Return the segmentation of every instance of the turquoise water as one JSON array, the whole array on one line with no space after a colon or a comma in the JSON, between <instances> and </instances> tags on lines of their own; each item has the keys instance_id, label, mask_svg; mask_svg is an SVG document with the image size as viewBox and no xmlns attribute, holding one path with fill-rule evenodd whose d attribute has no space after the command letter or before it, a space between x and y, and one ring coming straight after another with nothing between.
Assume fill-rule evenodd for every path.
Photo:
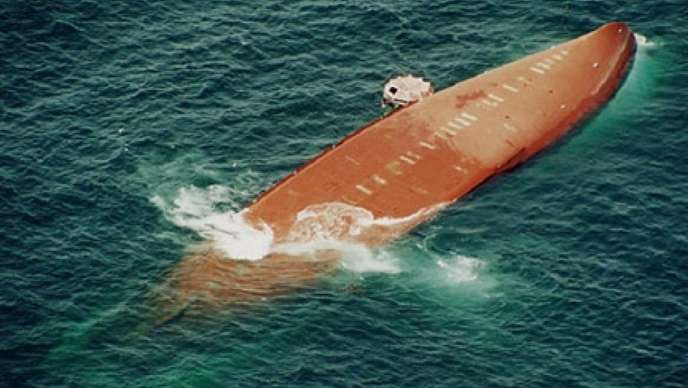
<instances>
[{"instance_id":1,"label":"turquoise water","mask_svg":"<svg viewBox=\"0 0 688 388\"><path fill-rule=\"evenodd\" d=\"M7 386L578 386L684 386L688 373L688 123L685 104L688 100L688 5L685 1L627 2L512 1L507 6L496 2L331 2L314 0L293 2L61 1L0 1L0 292L0 385ZM378 116L381 85L389 76L408 71L430 78L437 89L535 51L582 34L610 20L625 20L651 43L640 48L630 74L613 101L558 144L512 172L492 180L424 226L364 260L354 256L339 271L302 292L259 303L238 311L219 311L152 326L150 295L200 237L194 230L180 227L164 204L191 203L209 213L236 212L275 181L357 127Z\"/></svg>"}]
</instances>

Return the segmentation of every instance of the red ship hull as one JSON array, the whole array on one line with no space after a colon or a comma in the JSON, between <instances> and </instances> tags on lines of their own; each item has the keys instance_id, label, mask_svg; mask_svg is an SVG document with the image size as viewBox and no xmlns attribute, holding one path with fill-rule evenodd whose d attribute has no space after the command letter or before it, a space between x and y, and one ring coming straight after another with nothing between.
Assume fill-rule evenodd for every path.
<instances>
[{"instance_id":1,"label":"red ship hull","mask_svg":"<svg viewBox=\"0 0 688 388\"><path fill-rule=\"evenodd\" d=\"M361 209L376 219L394 219L403 221L379 224L357 233L334 233L327 236L375 246L397 237L430 217L443 206L460 198L490 177L514 167L559 138L586 116L608 101L622 82L633 56L635 41L631 30L623 23L610 23L590 33L461 82L359 129L282 180L254 201L247 210L246 218L255 225L267 225L273 230L275 243L302 242L314 236L309 225L303 225L303 211L328 211L328 204L338 204L341 217L351 216L351 209ZM315 278L336 266L336 254L323 255L328 259L316 260L273 254L253 263L224 259L218 254L206 250L183 260L173 276L179 296L203 295L214 301L242 299L248 296L273 294ZM327 223L320 222L319 228L327 228ZM242 268L240 276L236 275L238 266Z\"/></svg>"}]
</instances>

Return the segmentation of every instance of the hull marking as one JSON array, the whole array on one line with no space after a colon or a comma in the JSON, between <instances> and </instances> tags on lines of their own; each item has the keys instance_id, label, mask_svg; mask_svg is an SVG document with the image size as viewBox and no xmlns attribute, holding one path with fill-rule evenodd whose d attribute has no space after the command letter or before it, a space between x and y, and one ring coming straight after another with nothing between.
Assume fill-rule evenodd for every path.
<instances>
[{"instance_id":1,"label":"hull marking","mask_svg":"<svg viewBox=\"0 0 688 388\"><path fill-rule=\"evenodd\" d=\"M422 158L422 156L411 151L407 151L406 155L412 158L417 160L421 160Z\"/></svg>"},{"instance_id":2,"label":"hull marking","mask_svg":"<svg viewBox=\"0 0 688 388\"><path fill-rule=\"evenodd\" d=\"M351 157L347 155L344 157L349 161L358 166L360 166L360 163Z\"/></svg>"},{"instance_id":3,"label":"hull marking","mask_svg":"<svg viewBox=\"0 0 688 388\"><path fill-rule=\"evenodd\" d=\"M491 101L487 99L481 99L481 102L488 106L497 107L499 104L496 102Z\"/></svg>"},{"instance_id":4,"label":"hull marking","mask_svg":"<svg viewBox=\"0 0 688 388\"><path fill-rule=\"evenodd\" d=\"M519 76L517 79L522 82L528 85L532 84L527 78L523 76Z\"/></svg>"},{"instance_id":5,"label":"hull marking","mask_svg":"<svg viewBox=\"0 0 688 388\"><path fill-rule=\"evenodd\" d=\"M507 123L503 123L504 128L512 132L516 132L517 130L516 128L511 125Z\"/></svg>"},{"instance_id":6,"label":"hull marking","mask_svg":"<svg viewBox=\"0 0 688 388\"><path fill-rule=\"evenodd\" d=\"M500 103L505 101L504 100L504 99L494 94L488 94L488 97L491 99L496 101Z\"/></svg>"},{"instance_id":7,"label":"hull marking","mask_svg":"<svg viewBox=\"0 0 688 388\"><path fill-rule=\"evenodd\" d=\"M472 121L478 121L478 118L469 114L465 112L461 113L462 116Z\"/></svg>"},{"instance_id":8,"label":"hull marking","mask_svg":"<svg viewBox=\"0 0 688 388\"><path fill-rule=\"evenodd\" d=\"M420 141L419 144L419 145L423 147L431 150L435 150L437 147L431 144L424 141Z\"/></svg>"},{"instance_id":9,"label":"hull marking","mask_svg":"<svg viewBox=\"0 0 688 388\"><path fill-rule=\"evenodd\" d=\"M502 84L502 87L505 89L514 93L518 93L519 91L518 89L514 87L507 84Z\"/></svg>"},{"instance_id":10,"label":"hull marking","mask_svg":"<svg viewBox=\"0 0 688 388\"><path fill-rule=\"evenodd\" d=\"M372 177L375 182L381 185L386 185L387 183L387 181L383 178L378 175L373 175Z\"/></svg>"},{"instance_id":11,"label":"hull marking","mask_svg":"<svg viewBox=\"0 0 688 388\"><path fill-rule=\"evenodd\" d=\"M441 127L440 130L441 131L449 135L450 136L454 136L458 133L457 132L449 128L445 127Z\"/></svg>"},{"instance_id":12,"label":"hull marking","mask_svg":"<svg viewBox=\"0 0 688 388\"><path fill-rule=\"evenodd\" d=\"M400 159L410 165L414 165L416 162L416 161L406 156L403 155L399 157Z\"/></svg>"},{"instance_id":13,"label":"hull marking","mask_svg":"<svg viewBox=\"0 0 688 388\"><path fill-rule=\"evenodd\" d=\"M462 130L463 128L462 126L454 122L449 122L448 125L458 130Z\"/></svg>"},{"instance_id":14,"label":"hull marking","mask_svg":"<svg viewBox=\"0 0 688 388\"><path fill-rule=\"evenodd\" d=\"M463 119L464 118L457 117L453 119L455 120L455 121L465 126L469 126L472 124L468 121Z\"/></svg>"},{"instance_id":15,"label":"hull marking","mask_svg":"<svg viewBox=\"0 0 688 388\"><path fill-rule=\"evenodd\" d=\"M370 190L366 187L362 185L356 185L356 189L357 189L363 193L367 195L372 195L372 191Z\"/></svg>"}]
</instances>

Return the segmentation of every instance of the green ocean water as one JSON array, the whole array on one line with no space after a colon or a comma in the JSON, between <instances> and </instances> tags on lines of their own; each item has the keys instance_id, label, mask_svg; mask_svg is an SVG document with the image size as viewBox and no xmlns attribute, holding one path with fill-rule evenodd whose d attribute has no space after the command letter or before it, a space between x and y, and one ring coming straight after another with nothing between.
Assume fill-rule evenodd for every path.
<instances>
[{"instance_id":1,"label":"green ocean water","mask_svg":"<svg viewBox=\"0 0 688 388\"><path fill-rule=\"evenodd\" d=\"M279 386L340 386L683 387L688 379L688 81L688 1L639 2L608 1L364 2L301 0L292 2L72 1L0 1L0 386L150 387ZM352 253L340 270L303 291L237 309L191 316L158 326L150 324L156 308L149 298L187 251L203 239L196 230L180 226L180 220L236 213L274 182L356 128L379 116L381 85L392 75L409 72L427 77L437 90L496 66L585 33L613 19L625 21L650 42L640 47L625 83L610 103L554 146L508 174L491 180L426 224L379 252Z\"/></svg>"}]
</instances>

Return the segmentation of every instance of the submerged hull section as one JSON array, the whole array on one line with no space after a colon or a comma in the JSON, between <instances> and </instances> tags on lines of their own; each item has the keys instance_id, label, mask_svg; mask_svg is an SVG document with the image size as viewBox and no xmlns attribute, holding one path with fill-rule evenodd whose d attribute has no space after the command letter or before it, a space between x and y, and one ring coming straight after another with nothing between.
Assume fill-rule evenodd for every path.
<instances>
[{"instance_id":1,"label":"submerged hull section","mask_svg":"<svg viewBox=\"0 0 688 388\"><path fill-rule=\"evenodd\" d=\"M280 182L256 200L249 208L249 219L271 225L277 240L289 239L289 231L298 213L309 206L325 203L342 203L369 210L376 217L405 217L438 204L456 201L492 175L508 169L525 160L562 135L582 118L608 100L620 84L635 48L635 41L629 28L624 23L610 23L588 34L461 82L358 130ZM367 235L365 243L382 243L395 236L384 234L378 239Z\"/></svg>"},{"instance_id":2,"label":"submerged hull section","mask_svg":"<svg viewBox=\"0 0 688 388\"><path fill-rule=\"evenodd\" d=\"M457 200L487 179L522 162L561 136L584 117L609 99L618 87L632 58L635 42L630 29L623 23L611 23L589 34L466 80L378 120L356 131L281 181L257 199L246 211L246 219L256 227L268 225L274 236L272 251L261 260L250 262L225 258L211 247L206 247L183 259L171 276L169 284L174 291L163 300L173 313L195 301L212 304L259 298L304 286L337 267L337 249L323 249L307 255L280 250L280 246L322 240L345 241L375 246L395 238L432 216L445 205Z\"/></svg>"}]
</instances>

